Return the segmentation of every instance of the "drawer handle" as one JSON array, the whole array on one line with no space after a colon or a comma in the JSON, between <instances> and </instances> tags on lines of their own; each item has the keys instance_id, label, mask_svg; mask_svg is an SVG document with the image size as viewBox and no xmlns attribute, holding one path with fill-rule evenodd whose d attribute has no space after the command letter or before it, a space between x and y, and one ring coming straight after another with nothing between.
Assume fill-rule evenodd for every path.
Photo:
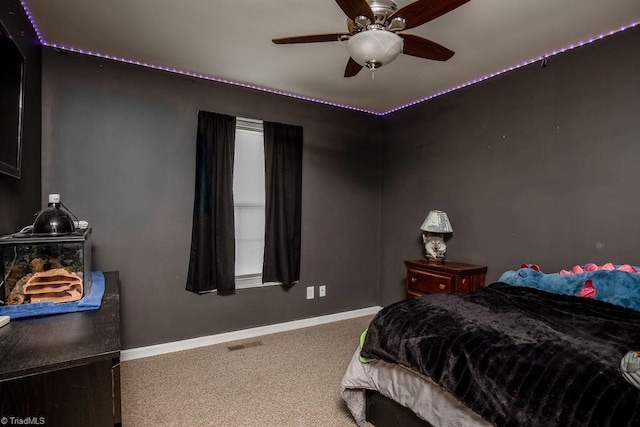
<instances>
[{"instance_id":1,"label":"drawer handle","mask_svg":"<svg viewBox=\"0 0 640 427\"><path fill-rule=\"evenodd\" d=\"M444 290L446 287L446 285L444 284L439 284L439 288L440 290Z\"/></svg>"},{"instance_id":2,"label":"drawer handle","mask_svg":"<svg viewBox=\"0 0 640 427\"><path fill-rule=\"evenodd\" d=\"M411 277L411 279L410 279L412 283L416 283L417 282L417 278L415 277Z\"/></svg>"}]
</instances>

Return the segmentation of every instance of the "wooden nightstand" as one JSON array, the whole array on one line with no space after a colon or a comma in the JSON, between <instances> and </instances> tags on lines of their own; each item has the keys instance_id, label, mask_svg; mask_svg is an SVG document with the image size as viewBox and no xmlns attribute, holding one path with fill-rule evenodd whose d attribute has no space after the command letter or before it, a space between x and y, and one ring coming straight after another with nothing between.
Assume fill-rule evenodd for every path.
<instances>
[{"instance_id":1,"label":"wooden nightstand","mask_svg":"<svg viewBox=\"0 0 640 427\"><path fill-rule=\"evenodd\" d=\"M439 293L466 293L473 292L485 285L485 276L487 271L487 267L483 266L446 261L442 263L430 262L426 260L413 260L404 262L407 268L406 287L407 299L418 297L428 294Z\"/></svg>"}]
</instances>

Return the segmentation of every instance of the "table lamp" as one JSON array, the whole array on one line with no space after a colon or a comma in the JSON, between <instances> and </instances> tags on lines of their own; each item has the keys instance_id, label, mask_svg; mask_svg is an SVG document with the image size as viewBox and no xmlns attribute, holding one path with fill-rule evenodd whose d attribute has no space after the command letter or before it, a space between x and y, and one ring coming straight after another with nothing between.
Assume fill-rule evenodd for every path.
<instances>
[{"instance_id":1,"label":"table lamp","mask_svg":"<svg viewBox=\"0 0 640 427\"><path fill-rule=\"evenodd\" d=\"M446 244L444 240L444 235L453 232L451 224L445 212L438 210L431 210L428 214L420 228L423 232L423 240L426 252L426 257L429 261L436 262L444 262L446 250Z\"/></svg>"}]
</instances>

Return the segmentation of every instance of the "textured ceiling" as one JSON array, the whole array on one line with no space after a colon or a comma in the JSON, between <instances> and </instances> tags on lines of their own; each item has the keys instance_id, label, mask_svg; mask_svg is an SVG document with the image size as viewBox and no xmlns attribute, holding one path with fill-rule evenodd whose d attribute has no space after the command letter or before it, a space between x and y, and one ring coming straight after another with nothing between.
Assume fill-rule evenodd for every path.
<instances>
[{"instance_id":1,"label":"textured ceiling","mask_svg":"<svg viewBox=\"0 0 640 427\"><path fill-rule=\"evenodd\" d=\"M523 63L619 29L637 24L640 19L640 0L472 0L446 15L406 32L430 39L456 52L448 62L431 61L402 55L390 64L376 71L374 81L366 69L353 78L342 77L348 56L345 41L294 45L274 45L270 39L294 35L341 32L346 31L346 17L334 0L103 0L24 0L45 43L149 64L286 93L379 113L409 104ZM401 8L412 0L396 0Z\"/></svg>"}]
</instances>

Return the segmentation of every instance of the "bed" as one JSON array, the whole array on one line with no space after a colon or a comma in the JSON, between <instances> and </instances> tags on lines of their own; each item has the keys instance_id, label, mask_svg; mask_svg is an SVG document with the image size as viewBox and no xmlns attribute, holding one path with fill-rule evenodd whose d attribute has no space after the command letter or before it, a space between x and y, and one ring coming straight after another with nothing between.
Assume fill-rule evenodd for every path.
<instances>
[{"instance_id":1,"label":"bed","mask_svg":"<svg viewBox=\"0 0 640 427\"><path fill-rule=\"evenodd\" d=\"M386 307L375 316L348 366L342 381L342 395L358 425L407 425L406 411L410 409L413 425L459 426L640 426L640 391L621 367L622 360L640 350L640 276L638 267L590 264L551 274L542 273L537 266L524 265L520 269L506 272L494 283L470 294L436 294L399 302Z\"/></svg>"}]
</instances>

